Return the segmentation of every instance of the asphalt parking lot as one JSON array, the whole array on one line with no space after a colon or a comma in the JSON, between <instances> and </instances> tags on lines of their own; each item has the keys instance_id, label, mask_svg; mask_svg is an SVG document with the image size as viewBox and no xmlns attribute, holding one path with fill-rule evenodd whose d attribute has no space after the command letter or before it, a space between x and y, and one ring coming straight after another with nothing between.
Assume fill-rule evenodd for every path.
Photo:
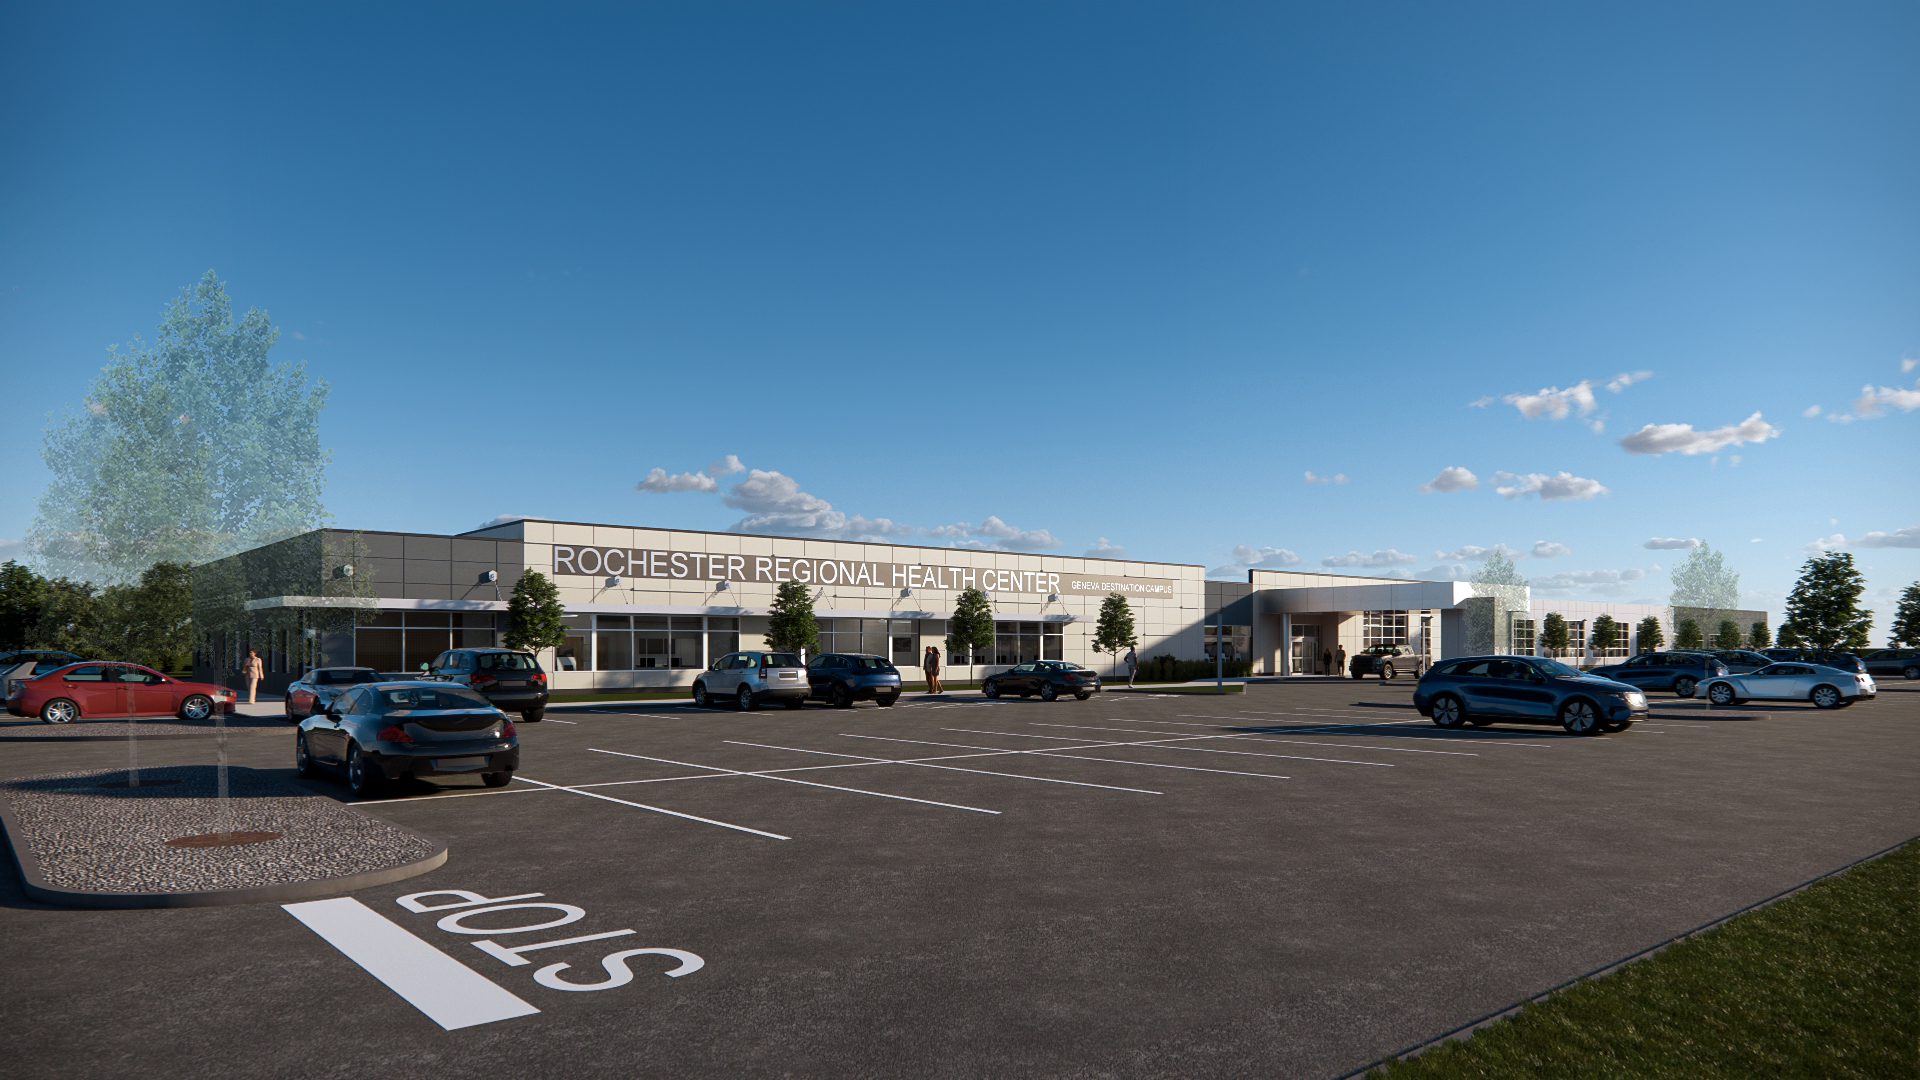
<instances>
[{"instance_id":1,"label":"asphalt parking lot","mask_svg":"<svg viewBox=\"0 0 1920 1080\"><path fill-rule=\"evenodd\" d=\"M1238 696L1104 694L1090 701L905 701L892 709L698 710L682 705L559 708L522 730L522 778L500 791L463 779L411 786L366 809L450 844L450 862L425 876L353 894L358 902L526 1007L496 1020L463 979L412 992L472 1024L445 1029L279 905L144 911L65 911L27 901L11 869L0 882L8 1075L26 1078L147 1074L207 1076L1092 1077L1335 1077L1920 833L1920 686L1893 681L1877 701L1830 713L1792 705L1717 710L1656 695L1652 720L1624 734L1577 739L1545 726L1440 731L1411 711L1409 681L1258 685ZM4 776L125 764L124 744L0 744ZM489 899L570 905L584 915L542 930L560 909L410 911L399 898L439 889L415 908ZM233 740L234 765L287 767L291 737ZM143 747L143 767L211 760L210 739ZM312 788L347 801L343 783L321 780Z\"/></svg>"}]
</instances>

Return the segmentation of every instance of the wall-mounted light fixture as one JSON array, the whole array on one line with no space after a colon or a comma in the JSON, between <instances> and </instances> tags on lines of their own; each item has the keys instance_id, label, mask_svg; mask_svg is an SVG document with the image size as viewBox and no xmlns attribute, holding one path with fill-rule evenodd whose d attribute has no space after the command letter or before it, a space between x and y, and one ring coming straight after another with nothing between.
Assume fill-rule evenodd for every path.
<instances>
[{"instance_id":1,"label":"wall-mounted light fixture","mask_svg":"<svg viewBox=\"0 0 1920 1080\"><path fill-rule=\"evenodd\" d=\"M1048 594L1046 603L1053 603L1058 602L1060 598L1058 594Z\"/></svg>"},{"instance_id":2,"label":"wall-mounted light fixture","mask_svg":"<svg viewBox=\"0 0 1920 1080\"><path fill-rule=\"evenodd\" d=\"M498 581L498 573L494 570L489 570L482 572L479 576L479 583L486 584L494 583Z\"/></svg>"},{"instance_id":3,"label":"wall-mounted light fixture","mask_svg":"<svg viewBox=\"0 0 1920 1080\"><path fill-rule=\"evenodd\" d=\"M730 581L726 580L720 580L715 585L715 592L726 591L730 590Z\"/></svg>"},{"instance_id":4,"label":"wall-mounted light fixture","mask_svg":"<svg viewBox=\"0 0 1920 1080\"><path fill-rule=\"evenodd\" d=\"M911 598L914 594L912 588L908 587L900 589L900 598Z\"/></svg>"},{"instance_id":5,"label":"wall-mounted light fixture","mask_svg":"<svg viewBox=\"0 0 1920 1080\"><path fill-rule=\"evenodd\" d=\"M615 574L608 577L606 582L607 588L617 588L621 586L622 582L622 576Z\"/></svg>"},{"instance_id":6,"label":"wall-mounted light fixture","mask_svg":"<svg viewBox=\"0 0 1920 1080\"><path fill-rule=\"evenodd\" d=\"M350 564L346 564L337 568L335 572L335 576L341 578L351 578L354 574L354 567Z\"/></svg>"}]
</instances>

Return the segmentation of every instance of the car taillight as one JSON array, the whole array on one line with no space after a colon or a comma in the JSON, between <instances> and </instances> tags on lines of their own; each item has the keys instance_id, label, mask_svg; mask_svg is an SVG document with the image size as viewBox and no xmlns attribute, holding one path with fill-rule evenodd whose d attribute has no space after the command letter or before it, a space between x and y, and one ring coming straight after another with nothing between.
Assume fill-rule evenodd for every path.
<instances>
[{"instance_id":1,"label":"car taillight","mask_svg":"<svg viewBox=\"0 0 1920 1080\"><path fill-rule=\"evenodd\" d=\"M474 686L480 686L493 683L498 680L495 676L484 674L474 674L470 680L470 684Z\"/></svg>"},{"instance_id":2,"label":"car taillight","mask_svg":"<svg viewBox=\"0 0 1920 1080\"><path fill-rule=\"evenodd\" d=\"M411 743L415 741L398 726L388 726L380 731L376 737L379 741L398 743Z\"/></svg>"},{"instance_id":3,"label":"car taillight","mask_svg":"<svg viewBox=\"0 0 1920 1080\"><path fill-rule=\"evenodd\" d=\"M501 734L502 737L517 737L517 730L514 724L510 720L505 722Z\"/></svg>"},{"instance_id":4,"label":"car taillight","mask_svg":"<svg viewBox=\"0 0 1920 1080\"><path fill-rule=\"evenodd\" d=\"M544 685L547 683L547 675L543 671L532 675L530 681Z\"/></svg>"}]
</instances>

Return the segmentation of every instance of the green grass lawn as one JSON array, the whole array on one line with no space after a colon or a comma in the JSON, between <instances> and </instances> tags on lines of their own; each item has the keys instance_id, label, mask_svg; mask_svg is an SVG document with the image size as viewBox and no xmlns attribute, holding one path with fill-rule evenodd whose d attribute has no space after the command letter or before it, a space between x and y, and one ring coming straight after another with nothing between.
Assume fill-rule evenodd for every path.
<instances>
[{"instance_id":1,"label":"green grass lawn","mask_svg":"<svg viewBox=\"0 0 1920 1080\"><path fill-rule=\"evenodd\" d=\"M1567 989L1471 1036L1369 1072L1369 1078L1694 1078L1920 1078L1920 935L1916 934L1916 901L1920 899L1920 842L1912 844L1605 976Z\"/></svg>"}]
</instances>

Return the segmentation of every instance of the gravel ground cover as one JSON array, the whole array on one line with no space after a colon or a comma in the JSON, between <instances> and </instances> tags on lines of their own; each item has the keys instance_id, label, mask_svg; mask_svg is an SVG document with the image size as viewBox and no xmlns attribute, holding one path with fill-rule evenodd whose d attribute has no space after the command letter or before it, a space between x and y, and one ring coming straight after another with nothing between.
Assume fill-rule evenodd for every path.
<instances>
[{"instance_id":1,"label":"gravel ground cover","mask_svg":"<svg viewBox=\"0 0 1920 1080\"><path fill-rule=\"evenodd\" d=\"M0 783L0 791L48 886L100 893L191 892L250 888L326 879L400 866L429 857L439 848L435 841L303 790L265 770L231 767L224 819L217 793L215 767L208 764L142 769L139 788L127 788L125 769L79 771L14 778ZM219 831L281 833L278 840L227 847L171 847L165 841Z\"/></svg>"},{"instance_id":2,"label":"gravel ground cover","mask_svg":"<svg viewBox=\"0 0 1920 1080\"><path fill-rule=\"evenodd\" d=\"M0 721L0 739L26 739L37 741L52 739L98 739L127 737L128 723L125 718L83 720L73 724L49 724L34 720ZM137 720L134 725L140 737L175 736L216 736L219 727L213 719L195 722L170 717ZM293 726L276 717L234 715L227 718L225 726L229 735L248 736L293 731Z\"/></svg>"}]
</instances>

